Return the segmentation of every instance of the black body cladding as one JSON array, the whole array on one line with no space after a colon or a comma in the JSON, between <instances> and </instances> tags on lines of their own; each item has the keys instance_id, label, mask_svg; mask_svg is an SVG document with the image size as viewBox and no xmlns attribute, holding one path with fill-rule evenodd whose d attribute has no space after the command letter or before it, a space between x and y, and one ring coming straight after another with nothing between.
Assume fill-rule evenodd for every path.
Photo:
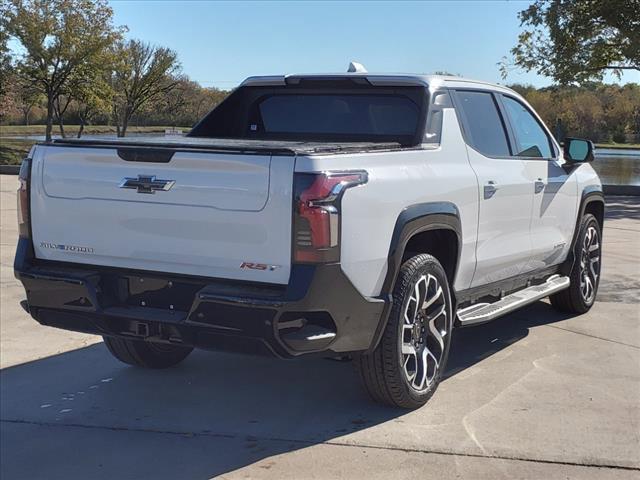
<instances>
[{"instance_id":1,"label":"black body cladding","mask_svg":"<svg viewBox=\"0 0 640 480\"><path fill-rule=\"evenodd\" d=\"M15 261L15 274L25 287L29 312L41 324L82 332L166 342L216 350L226 350L247 353L268 353L285 358L324 351L339 353L367 350L373 340L374 328L382 314L385 302L368 300L361 296L342 271L339 264L313 265L293 265L289 284L282 286L195 277L55 262L33 260L29 239L20 239Z\"/></svg>"},{"instance_id":2,"label":"black body cladding","mask_svg":"<svg viewBox=\"0 0 640 480\"><path fill-rule=\"evenodd\" d=\"M574 251L575 243L577 239L578 231L581 220L585 213L593 213L600 225L600 230L602 235L604 224L605 200L603 191L601 185L591 185L584 188L582 192L574 234L569 255L560 268L561 274L568 275L571 271L575 260Z\"/></svg>"}]
</instances>

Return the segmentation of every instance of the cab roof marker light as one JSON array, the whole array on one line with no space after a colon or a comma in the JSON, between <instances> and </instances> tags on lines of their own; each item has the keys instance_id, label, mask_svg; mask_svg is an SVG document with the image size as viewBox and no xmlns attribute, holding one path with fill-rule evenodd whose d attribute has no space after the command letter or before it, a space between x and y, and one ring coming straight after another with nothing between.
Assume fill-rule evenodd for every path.
<instances>
[{"instance_id":1,"label":"cab roof marker light","mask_svg":"<svg viewBox=\"0 0 640 480\"><path fill-rule=\"evenodd\" d=\"M362 63L351 61L348 67L347 73L369 73Z\"/></svg>"}]
</instances>

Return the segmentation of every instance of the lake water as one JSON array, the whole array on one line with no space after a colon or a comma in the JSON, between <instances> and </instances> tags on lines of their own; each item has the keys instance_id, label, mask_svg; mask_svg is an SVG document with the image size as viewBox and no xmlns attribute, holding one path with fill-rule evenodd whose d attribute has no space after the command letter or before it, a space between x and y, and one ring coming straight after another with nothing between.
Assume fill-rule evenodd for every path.
<instances>
[{"instance_id":1,"label":"lake water","mask_svg":"<svg viewBox=\"0 0 640 480\"><path fill-rule=\"evenodd\" d=\"M640 185L640 149L610 149L600 148L596 150L596 158L593 164L594 169L598 172L603 184L612 185ZM44 141L44 136L33 135L31 136L13 136L9 138L20 138L40 141ZM82 138L99 138L103 139L111 137L116 138L112 135L87 135ZM129 136L146 136L153 135L158 136L158 133L150 133L137 134L133 133Z\"/></svg>"},{"instance_id":2,"label":"lake water","mask_svg":"<svg viewBox=\"0 0 640 480\"><path fill-rule=\"evenodd\" d=\"M598 172L603 184L614 185L640 185L640 149L627 150L619 149L596 149L596 158L593 164L594 169Z\"/></svg>"}]
</instances>

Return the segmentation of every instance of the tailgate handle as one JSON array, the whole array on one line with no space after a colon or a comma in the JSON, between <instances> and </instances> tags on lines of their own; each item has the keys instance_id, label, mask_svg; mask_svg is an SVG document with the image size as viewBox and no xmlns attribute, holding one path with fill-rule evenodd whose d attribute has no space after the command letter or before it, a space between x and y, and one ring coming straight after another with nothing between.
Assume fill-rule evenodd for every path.
<instances>
[{"instance_id":1,"label":"tailgate handle","mask_svg":"<svg viewBox=\"0 0 640 480\"><path fill-rule=\"evenodd\" d=\"M117 153L120 158L126 161L137 162L160 163L166 163L170 162L175 152L174 150L145 148L118 148Z\"/></svg>"},{"instance_id":2,"label":"tailgate handle","mask_svg":"<svg viewBox=\"0 0 640 480\"><path fill-rule=\"evenodd\" d=\"M137 178L125 177L119 186L121 188L136 189L138 193L153 194L157 191L167 191L171 189L176 181L172 180L157 179L156 176L144 175L138 175Z\"/></svg>"}]
</instances>

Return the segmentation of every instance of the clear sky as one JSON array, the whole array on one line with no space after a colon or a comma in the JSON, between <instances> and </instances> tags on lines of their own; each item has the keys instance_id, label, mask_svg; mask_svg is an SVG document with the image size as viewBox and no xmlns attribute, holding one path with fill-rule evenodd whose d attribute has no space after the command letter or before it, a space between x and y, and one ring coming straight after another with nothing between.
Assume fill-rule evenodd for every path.
<instances>
[{"instance_id":1,"label":"clear sky","mask_svg":"<svg viewBox=\"0 0 640 480\"><path fill-rule=\"evenodd\" d=\"M115 0L110 2L115 12L115 24L129 26L128 36L177 50L185 74L203 85L230 89L250 75L296 73L320 73L345 71L350 60L360 61L371 72L431 73L435 71L447 71L482 80L502 82L497 64L516 42L520 30L517 12L525 8L531 1L401 1L353 2L270 1L250 2ZM507 79L507 83L529 83L539 87L550 84L550 80L532 73L512 72ZM622 81L640 82L640 73L625 75Z\"/></svg>"}]
</instances>

